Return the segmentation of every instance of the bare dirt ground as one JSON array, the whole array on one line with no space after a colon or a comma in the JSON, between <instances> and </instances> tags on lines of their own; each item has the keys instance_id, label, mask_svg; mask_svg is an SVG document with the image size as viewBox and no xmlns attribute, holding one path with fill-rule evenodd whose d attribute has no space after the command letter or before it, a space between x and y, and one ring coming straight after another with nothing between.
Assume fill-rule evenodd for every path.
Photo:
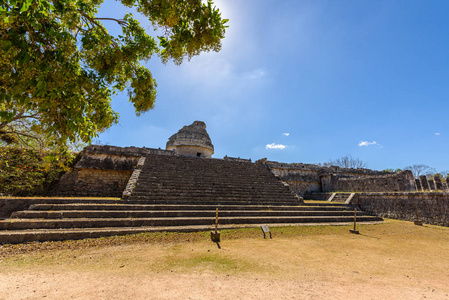
<instances>
[{"instance_id":1,"label":"bare dirt ground","mask_svg":"<svg viewBox=\"0 0 449 300\"><path fill-rule=\"evenodd\" d=\"M0 299L357 299L449 299L449 228L433 226L416 226L409 222L387 220L385 224L360 226L361 235L348 234L349 226L334 226L292 227L272 228L273 240L264 240L259 229L228 230L222 233L221 249L208 240L208 233L169 234L152 234L79 241L55 242L0 246Z\"/></svg>"}]
</instances>

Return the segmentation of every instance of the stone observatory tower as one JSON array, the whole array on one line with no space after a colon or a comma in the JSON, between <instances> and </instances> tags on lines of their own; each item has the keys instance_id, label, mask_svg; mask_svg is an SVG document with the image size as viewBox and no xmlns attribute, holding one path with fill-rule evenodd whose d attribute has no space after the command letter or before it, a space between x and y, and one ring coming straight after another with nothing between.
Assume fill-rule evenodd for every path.
<instances>
[{"instance_id":1,"label":"stone observatory tower","mask_svg":"<svg viewBox=\"0 0 449 300\"><path fill-rule=\"evenodd\" d=\"M201 121L194 121L190 126L185 126L181 129L175 134L170 137L166 145L166 150L174 150L177 154L181 155L202 157L211 158L214 152L214 147L208 134L206 130L206 124Z\"/></svg>"}]
</instances>

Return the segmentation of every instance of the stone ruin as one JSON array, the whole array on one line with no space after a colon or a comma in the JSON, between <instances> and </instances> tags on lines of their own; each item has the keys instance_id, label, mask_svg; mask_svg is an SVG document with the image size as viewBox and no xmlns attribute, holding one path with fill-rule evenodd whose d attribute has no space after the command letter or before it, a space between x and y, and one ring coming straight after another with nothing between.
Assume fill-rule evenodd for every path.
<instances>
[{"instance_id":1,"label":"stone ruin","mask_svg":"<svg viewBox=\"0 0 449 300\"><path fill-rule=\"evenodd\" d=\"M88 147L83 151L82 156L73 169L62 176L57 187L51 194L59 196L98 196L121 197L124 191L135 183L139 168L138 163L140 159L150 154L197 157L210 160L214 152L214 147L206 130L206 124L201 121L195 121L190 126L185 126L169 138L165 150L148 148L103 146L93 145ZM290 164L271 161L263 159L256 162L263 164L279 179L289 186L292 191L301 196L307 193L320 192L391 192L423 190L430 190L429 182L421 177L419 188L410 170L397 173L378 171L367 169L350 169L333 166L327 167L311 164ZM225 156L222 160L252 163L250 159L233 158ZM437 186L443 187L442 181L436 181Z\"/></svg>"},{"instance_id":2,"label":"stone ruin","mask_svg":"<svg viewBox=\"0 0 449 300\"><path fill-rule=\"evenodd\" d=\"M170 137L166 145L166 150L174 150L177 155L195 156L200 157L211 158L214 152L214 147L208 134L206 130L206 124L201 121L194 121L190 126L185 126L181 129L175 134Z\"/></svg>"},{"instance_id":3,"label":"stone ruin","mask_svg":"<svg viewBox=\"0 0 449 300\"><path fill-rule=\"evenodd\" d=\"M444 180L443 180L438 176L434 176L433 179L428 179L426 175L422 175L415 179L416 189L418 191L430 191L428 192L435 191L439 191L448 192L449 190L449 177Z\"/></svg>"},{"instance_id":4,"label":"stone ruin","mask_svg":"<svg viewBox=\"0 0 449 300\"><path fill-rule=\"evenodd\" d=\"M317 165L296 163L294 164L289 164L270 161L265 161L266 164L278 178L289 184L290 188L298 194L303 195L307 193L348 192L388 192L411 191L415 191L415 181L412 172L408 170L396 173L363 169L342 168L335 166L325 167Z\"/></svg>"},{"instance_id":5,"label":"stone ruin","mask_svg":"<svg viewBox=\"0 0 449 300\"><path fill-rule=\"evenodd\" d=\"M217 208L221 209L220 225L233 229L236 224L247 227L259 224L340 223L354 221L352 208L357 207L357 222L379 222L382 216L414 221L417 211L424 222L448 227L449 193L414 193L417 187L426 188L447 188L447 183L438 178L429 182L425 176L415 180L410 170L397 173L383 172L366 169L349 169L308 164L288 164L270 161L265 158L253 162L249 159L226 157L219 159L211 158L214 149L204 122L196 121L191 125L185 126L169 139L166 150L148 148L103 146L93 145L85 148L73 169L61 177L53 196L67 196L37 199L0 199L0 213L9 219L0 222L0 243L18 243L36 241L87 238L143 232L150 230L166 230L167 225L171 231L183 230L208 230ZM339 197L344 203L323 204L305 203L303 197L331 201L337 197L335 191L340 191ZM121 199L99 199L94 197L121 197Z\"/></svg>"}]
</instances>

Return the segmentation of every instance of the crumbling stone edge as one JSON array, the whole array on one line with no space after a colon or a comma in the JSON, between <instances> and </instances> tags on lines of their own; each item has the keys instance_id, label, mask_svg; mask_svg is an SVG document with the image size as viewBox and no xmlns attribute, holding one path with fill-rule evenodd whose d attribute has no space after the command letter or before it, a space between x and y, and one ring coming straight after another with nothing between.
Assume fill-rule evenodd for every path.
<instances>
[{"instance_id":1,"label":"crumbling stone edge","mask_svg":"<svg viewBox=\"0 0 449 300\"><path fill-rule=\"evenodd\" d=\"M130 197L135 187L142 169L145 162L146 158L147 157L143 156L141 157L140 157L136 166L132 174L129 179L124 191L123 190L122 199L124 199Z\"/></svg>"}]
</instances>

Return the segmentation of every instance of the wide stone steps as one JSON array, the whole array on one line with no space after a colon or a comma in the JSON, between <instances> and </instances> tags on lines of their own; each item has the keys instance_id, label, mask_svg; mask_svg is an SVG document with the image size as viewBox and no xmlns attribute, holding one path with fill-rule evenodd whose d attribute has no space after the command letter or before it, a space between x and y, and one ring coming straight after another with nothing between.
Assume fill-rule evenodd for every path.
<instances>
[{"instance_id":1,"label":"wide stone steps","mask_svg":"<svg viewBox=\"0 0 449 300\"><path fill-rule=\"evenodd\" d=\"M279 189L265 190L260 191L256 189L242 189L238 190L231 187L227 188L211 188L207 189L195 188L184 188L182 185L177 188L153 187L149 187L141 188L133 193L139 194L148 193L164 195L167 194L171 194L175 195L177 194L184 195L182 194L201 195L206 193L209 194L234 195L264 195L269 196L278 195L279 192L285 192ZM291 197L293 195L289 194L287 195Z\"/></svg>"},{"instance_id":2,"label":"wide stone steps","mask_svg":"<svg viewBox=\"0 0 449 300\"><path fill-rule=\"evenodd\" d=\"M187 193L175 193L159 194L151 195L151 200L157 200L161 199L174 200L181 198L183 198L188 201L190 198L197 199L226 199L230 201L235 200L249 200L256 199L278 201L285 201L295 203L299 202L293 200L296 200L284 195L279 196L273 195L268 195L240 194L218 194L210 193L204 192L206 193L197 193L193 194ZM140 197L148 198L146 193L136 193L133 198L137 199Z\"/></svg>"},{"instance_id":3,"label":"wide stone steps","mask_svg":"<svg viewBox=\"0 0 449 300\"><path fill-rule=\"evenodd\" d=\"M8 219L0 223L0 230L46 229L73 228L91 228L114 227L131 227L154 226L178 226L201 225L212 225L215 221L215 216L209 217L184 217L136 218L100 218L96 219L84 218L54 219ZM315 223L338 222L349 222L353 221L353 216L241 216L237 217L219 217L219 224L256 224L263 223L267 224L274 223ZM383 219L369 216L357 216L358 222L369 221L380 221Z\"/></svg>"},{"instance_id":4,"label":"wide stone steps","mask_svg":"<svg viewBox=\"0 0 449 300\"><path fill-rule=\"evenodd\" d=\"M249 201L254 204L269 204L276 201L292 204L298 204L303 201L296 196L262 164L191 157L169 156L149 154L146 158L131 194L127 199L134 201L150 200L155 201L177 201L184 200L189 202L193 199L208 201Z\"/></svg>"},{"instance_id":5,"label":"wide stone steps","mask_svg":"<svg viewBox=\"0 0 449 300\"><path fill-rule=\"evenodd\" d=\"M146 180L159 179L165 180L176 179L186 182L189 182L193 180L196 180L200 182L203 181L219 183L220 181L215 177L208 178L204 178L204 172L208 172L208 170L201 170L189 169L182 172L178 171L175 173L170 174L162 173L157 173L153 170L150 170L141 176ZM232 176L231 174L227 175L219 172L220 171L213 171L219 174L220 178L225 178L237 182L242 180L246 180L254 182L262 181L267 178L269 178L268 174L252 173L251 175L247 173L247 174L239 176ZM186 178L184 173L189 173L190 177ZM162 172L169 172L167 169Z\"/></svg>"},{"instance_id":6,"label":"wide stone steps","mask_svg":"<svg viewBox=\"0 0 449 300\"><path fill-rule=\"evenodd\" d=\"M11 243L16 244L36 241L40 242L45 241L74 240L78 239L95 238L133 234L156 232L181 232L206 231L213 230L213 225L192 225L190 226L179 226L157 227L146 226L140 227L116 227L94 228L51 229L11 230L0 232L0 243ZM324 223L273 223L269 224L270 227L289 226L303 226L326 225L344 225L351 224L351 222L328 222ZM232 229L252 227L259 227L267 223L251 224L252 225L243 224L219 225L219 229ZM368 221L363 224L375 224L380 223L379 221Z\"/></svg>"},{"instance_id":7,"label":"wide stone steps","mask_svg":"<svg viewBox=\"0 0 449 300\"><path fill-rule=\"evenodd\" d=\"M231 188L233 192L239 192L251 190L263 191L267 192L278 191L285 191L284 186L280 186L279 183L268 185L270 184L258 183L253 183L244 185L232 184L223 184L219 185L207 184L189 184L175 183L174 180L169 182L164 182L160 181L153 183L146 182L145 185L140 186L140 189L145 190L163 189L168 190L179 190L181 186L189 190L196 191L204 190L225 191ZM258 187L258 184L263 184L263 186Z\"/></svg>"},{"instance_id":8,"label":"wide stone steps","mask_svg":"<svg viewBox=\"0 0 449 300\"><path fill-rule=\"evenodd\" d=\"M186 204L184 200L176 199L163 204L148 200L142 201L105 200L87 199L43 199L41 203L31 204L27 210L14 212L10 218L0 222L0 243L14 243L38 241L73 239L128 234L132 233L162 231L191 231L206 230L212 227L215 221L215 209L219 208L219 228L230 228L251 227L263 225L276 226L322 224L347 224L353 222L353 211L351 206L335 203L316 203L304 205L281 205L275 202L271 205L256 205L254 201L240 201L239 203L213 200L206 202L192 199ZM381 222L381 218L364 215L362 212L358 212L357 221L364 223Z\"/></svg>"},{"instance_id":9,"label":"wide stone steps","mask_svg":"<svg viewBox=\"0 0 449 300\"><path fill-rule=\"evenodd\" d=\"M219 185L205 184L188 184L176 183L176 179L172 181L168 182L159 181L155 183L150 183L146 182L140 186L139 186L138 190L145 191L172 190L177 191L181 190L201 191L205 190L217 192L231 192L235 193L252 191L252 192L256 191L261 193L264 192L285 192L285 188L283 185L279 185L279 183L268 185L270 184L258 183L253 183L244 185L232 184L223 184ZM143 183L142 179L138 180Z\"/></svg>"},{"instance_id":10,"label":"wide stone steps","mask_svg":"<svg viewBox=\"0 0 449 300\"><path fill-rule=\"evenodd\" d=\"M218 205L231 205L235 204L252 205L250 204L259 205L297 205L298 201L291 200L286 198L271 198L245 197L239 198L217 197L194 198L184 197L151 197L149 200L149 196L145 195L145 196L133 196L133 202L138 202L158 204L171 204L175 203L182 204L202 204L215 203Z\"/></svg>"},{"instance_id":11,"label":"wide stone steps","mask_svg":"<svg viewBox=\"0 0 449 300\"><path fill-rule=\"evenodd\" d=\"M233 210L245 211L254 210L258 210L297 211L314 211L318 209L321 211L341 211L346 207L339 205L328 205L317 208L317 206L280 206L258 205L185 205L180 204L174 205L166 204L168 205L160 204L78 204L35 204L30 206L28 210L37 211L58 211L79 210L83 210L122 211L120 210L133 211L160 211L181 210L185 211L198 210L214 210L218 207L220 212L224 210L228 211Z\"/></svg>"},{"instance_id":12,"label":"wide stone steps","mask_svg":"<svg viewBox=\"0 0 449 300\"><path fill-rule=\"evenodd\" d=\"M168 205L173 204L186 205L190 204L199 205L269 205L278 206L298 205L298 202L288 201L278 201L280 200L274 201L264 200L260 201L256 200L234 200L230 201L225 199L197 199L193 198L189 199L160 200L150 200L146 197L142 197L142 199L138 199L134 201L128 201L134 203L157 204L164 204Z\"/></svg>"},{"instance_id":13,"label":"wide stone steps","mask_svg":"<svg viewBox=\"0 0 449 300\"><path fill-rule=\"evenodd\" d=\"M12 213L11 219L36 219L40 218L45 219L97 218L143 218L182 217L208 217L215 216L215 210L192 210L188 211L182 210L169 210L165 211L137 210L110 211L106 210L93 210L87 211L81 210L59 211L36 211L29 210ZM312 211L290 210L233 210L229 211L225 210L220 210L219 213L221 217L254 216L353 216L353 211Z\"/></svg>"},{"instance_id":14,"label":"wide stone steps","mask_svg":"<svg viewBox=\"0 0 449 300\"><path fill-rule=\"evenodd\" d=\"M344 203L348 198L351 194L352 193L335 193L337 194L333 197L332 202L342 202Z\"/></svg>"}]
</instances>

